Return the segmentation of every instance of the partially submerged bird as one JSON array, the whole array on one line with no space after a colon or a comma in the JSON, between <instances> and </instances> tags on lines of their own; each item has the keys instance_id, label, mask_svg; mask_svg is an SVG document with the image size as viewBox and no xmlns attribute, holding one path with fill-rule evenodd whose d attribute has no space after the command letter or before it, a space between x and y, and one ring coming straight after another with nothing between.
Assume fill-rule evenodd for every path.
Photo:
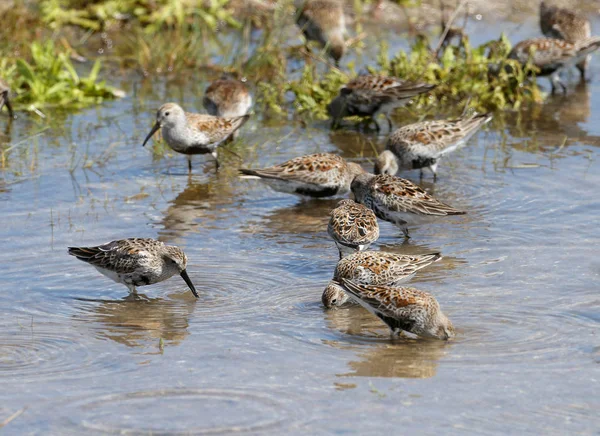
<instances>
[{"instance_id":1,"label":"partially submerged bird","mask_svg":"<svg viewBox=\"0 0 600 436\"><path fill-rule=\"evenodd\" d=\"M404 255L378 251L364 251L355 253L340 260L336 267L333 278L323 292L322 301L325 307L329 308L342 305L348 301L349 297L336 282L345 279L351 280L355 283L366 285L385 285L396 286L409 280L421 269L426 267L442 258L441 253L432 253L421 255Z\"/></svg>"},{"instance_id":2,"label":"partially submerged bird","mask_svg":"<svg viewBox=\"0 0 600 436\"><path fill-rule=\"evenodd\" d=\"M375 118L380 114L384 114L388 122L389 129L392 129L390 114L394 109L403 106L416 96L434 89L436 85L401 80L397 78L374 75L360 75L341 88L338 96L333 99L327 108L328 112L332 119L332 126L337 126L340 120L345 117L354 116L370 117L375 124L377 130L381 129Z\"/></svg>"},{"instance_id":3,"label":"partially submerged bird","mask_svg":"<svg viewBox=\"0 0 600 436\"><path fill-rule=\"evenodd\" d=\"M330 57L334 60L336 66L339 66L339 62L345 51L345 36L347 32L346 28L343 8L342 3L338 0L299 0L300 5L296 21L303 33L307 41L317 41Z\"/></svg>"},{"instance_id":4,"label":"partially submerged bird","mask_svg":"<svg viewBox=\"0 0 600 436\"><path fill-rule=\"evenodd\" d=\"M580 13L564 8L549 5L544 1L540 1L540 25L542 32L546 37L560 39L572 44L587 39L591 37L591 27L589 19ZM583 60L576 65L581 75L581 79L585 80L585 73L591 57L591 55L587 55Z\"/></svg>"},{"instance_id":5,"label":"partially submerged bird","mask_svg":"<svg viewBox=\"0 0 600 436\"><path fill-rule=\"evenodd\" d=\"M386 150L380 154L375 164L374 173L394 175L400 170L420 169L421 178L423 175L423 168L428 168L433 174L435 180L437 176L437 166L440 159L445 155L455 150L466 143L482 126L491 120L492 116L487 114L460 118L455 120L437 120L420 122L408 125L395 130L386 143Z\"/></svg>"},{"instance_id":6,"label":"partially submerged bird","mask_svg":"<svg viewBox=\"0 0 600 436\"><path fill-rule=\"evenodd\" d=\"M252 97L248 88L244 82L237 80L226 75L211 83L206 90L202 101L204 107L210 115L226 118L242 117L248 113L252 105Z\"/></svg>"},{"instance_id":7,"label":"partially submerged bird","mask_svg":"<svg viewBox=\"0 0 600 436\"><path fill-rule=\"evenodd\" d=\"M456 336L453 324L442 311L436 299L429 293L408 287L397 287L384 285L380 286L358 284L351 280L341 279L339 283L344 290L358 303L380 319L389 327L393 334L398 334L403 331L411 333L421 337L447 340Z\"/></svg>"},{"instance_id":8,"label":"partially submerged bird","mask_svg":"<svg viewBox=\"0 0 600 436\"><path fill-rule=\"evenodd\" d=\"M378 218L392 223L401 228L406 238L410 238L407 225L418 217L434 217L465 214L466 212L440 202L421 188L408 180L394 176L381 174L377 175L365 173L356 177L351 184L351 189L357 201L373 210Z\"/></svg>"},{"instance_id":9,"label":"partially submerged bird","mask_svg":"<svg viewBox=\"0 0 600 436\"><path fill-rule=\"evenodd\" d=\"M188 168L191 173L192 168L191 159L192 155L210 153L215 159L217 168L219 167L217 147L231 136L248 120L249 115L229 118L218 117L210 115L185 112L180 106L174 103L166 103L158 109L156 122L143 142L143 147L157 130L161 129L164 140L174 151L187 155L188 159Z\"/></svg>"},{"instance_id":10,"label":"partially submerged bird","mask_svg":"<svg viewBox=\"0 0 600 436\"><path fill-rule=\"evenodd\" d=\"M4 80L0 79L0 112L5 105L9 113L10 119L14 119L14 115L10 99L10 88L8 84Z\"/></svg>"},{"instance_id":11,"label":"partially submerged bird","mask_svg":"<svg viewBox=\"0 0 600 436\"><path fill-rule=\"evenodd\" d=\"M176 274L181 275L195 297L199 296L186 271L187 263L187 258L185 254L179 247L166 245L159 241L148 238L131 238L112 241L103 245L91 247L68 247L68 253L93 266L101 273L118 283L125 284L131 293L136 293L136 287L154 284L165 280Z\"/></svg>"},{"instance_id":12,"label":"partially submerged bird","mask_svg":"<svg viewBox=\"0 0 600 436\"><path fill-rule=\"evenodd\" d=\"M578 41L572 44L560 39L544 38L540 38L530 39L520 42L514 46L508 56L509 59L515 59L524 66L531 60L533 66L539 69L537 76L550 76L553 95L556 91L556 86L560 84L565 94L567 89L560 79L559 75L562 69L578 64L584 60L590 54L600 47L600 37L597 36Z\"/></svg>"},{"instance_id":13,"label":"partially submerged bird","mask_svg":"<svg viewBox=\"0 0 600 436\"><path fill-rule=\"evenodd\" d=\"M338 202L336 208L331 211L327 230L338 248L341 260L346 255L359 251L365 250L374 242L379 238L379 228L376 216L373 211L361 204L349 199L345 199Z\"/></svg>"},{"instance_id":14,"label":"partially submerged bird","mask_svg":"<svg viewBox=\"0 0 600 436\"><path fill-rule=\"evenodd\" d=\"M349 192L351 183L356 175L364 173L364 169L357 163L348 162L338 155L330 153L320 153L295 158L274 166L260 169L240 169L243 178L256 178L261 179L276 191L318 198L342 195Z\"/></svg>"}]
</instances>

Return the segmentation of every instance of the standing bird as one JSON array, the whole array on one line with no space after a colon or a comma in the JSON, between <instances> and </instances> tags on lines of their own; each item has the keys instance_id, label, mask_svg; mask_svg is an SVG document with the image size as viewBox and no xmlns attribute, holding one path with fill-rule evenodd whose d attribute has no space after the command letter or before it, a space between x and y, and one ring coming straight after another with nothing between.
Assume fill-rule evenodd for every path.
<instances>
[{"instance_id":1,"label":"standing bird","mask_svg":"<svg viewBox=\"0 0 600 436\"><path fill-rule=\"evenodd\" d=\"M432 90L436 86L423 83L404 81L397 78L374 75L360 75L341 88L338 96L333 99L327 107L328 113L332 118L332 127L337 126L341 118L352 116L370 117L379 131L380 127L375 118L380 114L385 114L391 132L392 126L390 114L394 109L404 106L412 98Z\"/></svg>"},{"instance_id":2,"label":"standing bird","mask_svg":"<svg viewBox=\"0 0 600 436\"><path fill-rule=\"evenodd\" d=\"M444 120L424 121L408 125L395 130L386 143L386 150L380 154L375 164L374 173L394 175L400 170L419 169L421 178L423 177L423 168L428 168L433 174L435 181L437 177L436 171L439 159L443 156L455 150L466 143L482 126L491 120L491 115L485 114L453 120Z\"/></svg>"},{"instance_id":3,"label":"standing bird","mask_svg":"<svg viewBox=\"0 0 600 436\"><path fill-rule=\"evenodd\" d=\"M242 117L248 113L252 105L252 97L248 88L244 82L232 78L224 74L221 78L211 83L205 91L203 99L203 105L209 114L218 117L229 118Z\"/></svg>"},{"instance_id":4,"label":"standing bird","mask_svg":"<svg viewBox=\"0 0 600 436\"><path fill-rule=\"evenodd\" d=\"M546 37L565 40L567 42L573 44L591 37L591 28L590 21L583 15L568 9L547 5L545 1L540 1L540 23L541 31ZM588 55L576 65L581 74L581 79L585 81L585 75L591 56L592 55Z\"/></svg>"},{"instance_id":5,"label":"standing bird","mask_svg":"<svg viewBox=\"0 0 600 436\"><path fill-rule=\"evenodd\" d=\"M261 169L240 169L243 178L256 178L261 179L276 191L287 193L319 198L343 195L349 192L351 183L356 176L365 172L359 164L350 162L335 154L329 153L320 153L294 158L281 164Z\"/></svg>"},{"instance_id":6,"label":"standing bird","mask_svg":"<svg viewBox=\"0 0 600 436\"><path fill-rule=\"evenodd\" d=\"M405 331L422 337L447 340L455 336L455 331L452 323L442 311L436 299L429 293L408 287L361 285L347 279L341 279L340 285L355 301L382 320L391 330L393 335Z\"/></svg>"},{"instance_id":7,"label":"standing bird","mask_svg":"<svg viewBox=\"0 0 600 436\"><path fill-rule=\"evenodd\" d=\"M552 88L552 95L556 90L556 85L560 85L566 94L567 89L560 79L559 75L562 69L578 64L584 60L589 55L600 47L600 37L596 36L572 44L560 39L544 38L529 39L516 44L512 49L508 56L509 59L515 59L524 66L531 59L533 65L539 69L538 76L550 76Z\"/></svg>"},{"instance_id":8,"label":"standing bird","mask_svg":"<svg viewBox=\"0 0 600 436\"><path fill-rule=\"evenodd\" d=\"M219 166L217 147L226 140L248 120L249 115L229 118L223 118L210 115L185 112L180 106L174 103L166 103L158 109L156 122L143 142L143 147L158 129L162 129L162 134L165 141L174 151L187 155L188 159L188 170L192 171L191 156L197 154L210 154L215 158L217 170Z\"/></svg>"},{"instance_id":9,"label":"standing bird","mask_svg":"<svg viewBox=\"0 0 600 436\"><path fill-rule=\"evenodd\" d=\"M401 228L405 237L410 238L407 225L417 217L432 217L467 214L465 212L454 208L439 201L430 195L421 188L408 180L389 175L376 175L365 173L356 177L351 184L351 189L357 201L373 210L378 218L392 223Z\"/></svg>"},{"instance_id":10,"label":"standing bird","mask_svg":"<svg viewBox=\"0 0 600 436\"><path fill-rule=\"evenodd\" d=\"M433 253L422 255L405 255L376 251L364 251L355 253L340 260L336 267L333 278L329 283L322 296L322 301L325 307L329 308L343 305L350 298L337 283L342 279L351 280L355 283L365 285L383 285L396 286L409 280L421 269L426 267L442 258L441 253Z\"/></svg>"},{"instance_id":11,"label":"standing bird","mask_svg":"<svg viewBox=\"0 0 600 436\"><path fill-rule=\"evenodd\" d=\"M329 234L334 241L339 250L340 260L346 255L365 250L374 242L379 238L379 228L376 216L373 211L361 204L349 199L345 199L338 202L336 208L331 211L327 230Z\"/></svg>"},{"instance_id":12,"label":"standing bird","mask_svg":"<svg viewBox=\"0 0 600 436\"><path fill-rule=\"evenodd\" d=\"M10 92L10 88L8 84L4 80L0 79L0 112L5 105L9 113L10 119L14 119L14 115L11 103L9 98Z\"/></svg>"},{"instance_id":13,"label":"standing bird","mask_svg":"<svg viewBox=\"0 0 600 436\"><path fill-rule=\"evenodd\" d=\"M99 272L117 282L125 285L131 293L136 293L136 286L145 286L163 281L178 273L183 278L195 297L199 296L186 271L187 259L185 254L179 247L166 245L159 241L147 238L130 238L121 240L112 241L103 245L92 247L68 247L68 253L78 259L93 265Z\"/></svg>"},{"instance_id":14,"label":"standing bird","mask_svg":"<svg viewBox=\"0 0 600 436\"><path fill-rule=\"evenodd\" d=\"M296 21L307 41L317 41L334 61L336 66L339 66L339 62L345 51L345 42L344 38L347 33L343 8L342 3L338 0L301 0L299 10Z\"/></svg>"}]
</instances>

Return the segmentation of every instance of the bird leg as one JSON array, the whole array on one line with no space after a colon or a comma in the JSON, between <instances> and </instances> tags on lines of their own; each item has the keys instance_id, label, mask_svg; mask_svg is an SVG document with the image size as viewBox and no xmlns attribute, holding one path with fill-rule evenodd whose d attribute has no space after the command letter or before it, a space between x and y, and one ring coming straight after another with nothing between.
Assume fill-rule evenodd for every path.
<instances>
[{"instance_id":1,"label":"bird leg","mask_svg":"<svg viewBox=\"0 0 600 436\"><path fill-rule=\"evenodd\" d=\"M554 95L556 91L556 85L560 85L562 89L564 94L566 95L567 91L567 89L563 82L561 80L557 70L550 78L552 86L552 94Z\"/></svg>"},{"instance_id":2,"label":"bird leg","mask_svg":"<svg viewBox=\"0 0 600 436\"><path fill-rule=\"evenodd\" d=\"M385 117L388 123L389 132L391 133L392 131L392 122L390 118L388 113L384 113Z\"/></svg>"},{"instance_id":3,"label":"bird leg","mask_svg":"<svg viewBox=\"0 0 600 436\"><path fill-rule=\"evenodd\" d=\"M187 156L188 160L188 173L191 173L192 171L191 155L189 155Z\"/></svg>"},{"instance_id":4,"label":"bird leg","mask_svg":"<svg viewBox=\"0 0 600 436\"><path fill-rule=\"evenodd\" d=\"M217 150L215 150L210 154L214 157L216 165L216 171L218 171L220 167L220 163L219 165Z\"/></svg>"}]
</instances>

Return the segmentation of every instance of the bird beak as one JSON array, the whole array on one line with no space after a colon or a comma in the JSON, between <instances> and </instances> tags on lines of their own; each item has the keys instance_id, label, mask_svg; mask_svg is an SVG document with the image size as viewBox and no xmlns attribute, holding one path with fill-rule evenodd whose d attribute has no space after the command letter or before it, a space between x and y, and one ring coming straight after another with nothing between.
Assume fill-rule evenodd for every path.
<instances>
[{"instance_id":1,"label":"bird beak","mask_svg":"<svg viewBox=\"0 0 600 436\"><path fill-rule=\"evenodd\" d=\"M196 298L199 298L199 295L196 290L187 273L186 270L182 270L180 274L183 279L186 283Z\"/></svg>"},{"instance_id":2,"label":"bird beak","mask_svg":"<svg viewBox=\"0 0 600 436\"><path fill-rule=\"evenodd\" d=\"M143 146L145 146L148 141L159 128L161 127L158 121L157 121L152 128L150 132L145 139L143 143Z\"/></svg>"}]
</instances>

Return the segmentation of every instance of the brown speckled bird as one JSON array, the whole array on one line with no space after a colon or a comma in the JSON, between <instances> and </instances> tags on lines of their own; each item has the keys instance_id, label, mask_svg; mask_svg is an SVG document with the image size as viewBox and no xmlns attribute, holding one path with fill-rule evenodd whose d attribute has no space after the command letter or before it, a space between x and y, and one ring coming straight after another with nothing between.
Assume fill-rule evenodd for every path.
<instances>
[{"instance_id":1,"label":"brown speckled bird","mask_svg":"<svg viewBox=\"0 0 600 436\"><path fill-rule=\"evenodd\" d=\"M455 331L452 323L441 310L438 302L431 294L414 288L386 286L362 285L346 279L342 279L339 283L346 292L362 306L382 320L391 330L393 334L399 334L402 330L422 337L446 340L455 337Z\"/></svg>"},{"instance_id":2,"label":"brown speckled bird","mask_svg":"<svg viewBox=\"0 0 600 436\"><path fill-rule=\"evenodd\" d=\"M233 118L240 117L247 115L252 105L252 97L248 88L244 82L237 80L226 75L217 80L212 82L206 90L203 99L203 105L209 114L214 116L226 118Z\"/></svg>"},{"instance_id":3,"label":"brown speckled bird","mask_svg":"<svg viewBox=\"0 0 600 436\"><path fill-rule=\"evenodd\" d=\"M351 280L355 283L365 285L382 285L397 286L409 280L421 269L426 267L442 258L441 253L433 253L421 255L405 255L376 251L364 251L355 253L340 260L337 265L332 280L323 293L322 300L325 307L329 308L342 305L348 301L349 297L337 283L342 279Z\"/></svg>"},{"instance_id":4,"label":"brown speckled bird","mask_svg":"<svg viewBox=\"0 0 600 436\"><path fill-rule=\"evenodd\" d=\"M166 245L159 241L147 238L130 238L121 240L112 241L103 245L91 247L68 247L68 253L93 266L101 273L118 283L125 284L131 293L136 293L136 287L154 284L165 280L176 274L180 274L196 298L199 296L186 271L187 263L187 258L185 254L179 247Z\"/></svg>"},{"instance_id":5,"label":"brown speckled bird","mask_svg":"<svg viewBox=\"0 0 600 436\"><path fill-rule=\"evenodd\" d=\"M560 39L544 38L538 38L525 40L515 45L509 54L508 58L517 60L524 65L531 59L533 65L539 69L538 76L550 76L550 80L552 85L552 93L555 93L557 84L561 86L565 94L568 88L561 82L559 75L562 69L578 64L590 54L600 47L600 37L592 37L572 44Z\"/></svg>"},{"instance_id":6,"label":"brown speckled bird","mask_svg":"<svg viewBox=\"0 0 600 436\"><path fill-rule=\"evenodd\" d=\"M332 119L332 127L337 126L340 120L345 117L352 116L370 117L375 124L377 130L381 129L375 118L380 114L384 114L388 122L389 129L392 129L390 114L394 109L403 106L416 96L434 89L436 85L401 80L397 78L374 75L360 75L341 88L338 96L334 98L328 106L328 112Z\"/></svg>"},{"instance_id":7,"label":"brown speckled bird","mask_svg":"<svg viewBox=\"0 0 600 436\"><path fill-rule=\"evenodd\" d=\"M243 178L257 178L262 180L275 190L281 192L317 198L328 197L349 193L351 183L355 176L364 172L361 166L352 162L348 162L340 156L330 153L320 153L295 158L281 164L261 169L240 169Z\"/></svg>"},{"instance_id":8,"label":"brown speckled bird","mask_svg":"<svg viewBox=\"0 0 600 436\"><path fill-rule=\"evenodd\" d=\"M428 168L433 174L435 181L437 177L437 166L439 161L443 156L452 152L464 144L485 124L493 118L488 114L484 114L452 120L437 120L420 122L408 125L395 130L386 143L386 150L380 154L375 164L374 173L395 175L399 170L419 169L421 177L423 176L423 168Z\"/></svg>"},{"instance_id":9,"label":"brown speckled bird","mask_svg":"<svg viewBox=\"0 0 600 436\"><path fill-rule=\"evenodd\" d=\"M560 39L572 44L585 40L591 37L591 28L590 21L583 15L577 12L567 9L549 5L544 1L540 1L540 25L542 32L546 37ZM582 80L585 80L585 75L590 59L591 55L587 55L582 61L576 65L580 72Z\"/></svg>"},{"instance_id":10,"label":"brown speckled bird","mask_svg":"<svg viewBox=\"0 0 600 436\"><path fill-rule=\"evenodd\" d=\"M406 238L409 238L407 225L417 217L436 217L465 214L466 212L440 202L421 188L408 180L389 175L376 175L365 173L356 177L351 184L351 189L355 196L357 201L373 210L378 218L392 223L401 228Z\"/></svg>"},{"instance_id":11,"label":"brown speckled bird","mask_svg":"<svg viewBox=\"0 0 600 436\"><path fill-rule=\"evenodd\" d=\"M144 146L157 130L161 129L162 135L167 144L176 152L188 155L188 170L192 171L191 159L192 155L210 153L215 159L217 167L219 167L217 147L226 140L248 120L249 115L230 118L223 118L205 114L187 113L178 105L174 103L166 103L158 109L156 122L143 142Z\"/></svg>"},{"instance_id":12,"label":"brown speckled bird","mask_svg":"<svg viewBox=\"0 0 600 436\"><path fill-rule=\"evenodd\" d=\"M344 12L341 1L336 0L300 0L296 2L299 6L298 8L297 23L308 42L312 40L317 42L324 48L327 53L334 61L337 67L345 51L345 36L347 32L345 22Z\"/></svg>"},{"instance_id":13,"label":"brown speckled bird","mask_svg":"<svg viewBox=\"0 0 600 436\"><path fill-rule=\"evenodd\" d=\"M361 204L349 199L344 199L339 202L336 207L330 213L330 218L327 231L334 241L339 250L340 260L344 256L359 251L365 250L374 242L379 238L379 228L376 216L373 211Z\"/></svg>"}]
</instances>

